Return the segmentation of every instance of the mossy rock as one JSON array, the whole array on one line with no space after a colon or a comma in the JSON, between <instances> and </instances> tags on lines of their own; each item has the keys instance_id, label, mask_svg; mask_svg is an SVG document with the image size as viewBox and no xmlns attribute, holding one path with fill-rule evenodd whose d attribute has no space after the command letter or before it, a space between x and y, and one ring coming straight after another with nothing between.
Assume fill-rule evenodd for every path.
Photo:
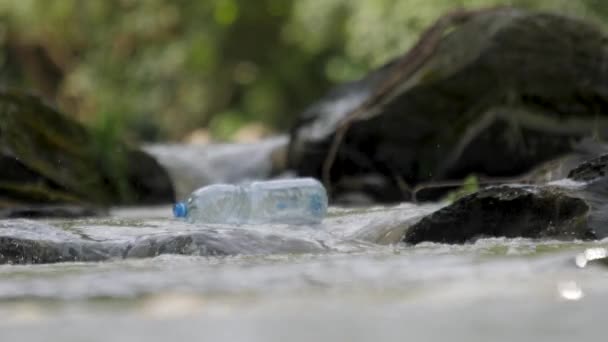
<instances>
[{"instance_id":1,"label":"mossy rock","mask_svg":"<svg viewBox=\"0 0 608 342\"><path fill-rule=\"evenodd\" d=\"M442 18L421 36L420 41L407 53L357 81L342 85L304 111L292 132L289 153L289 165L301 175L321 178L334 195L363 189L377 200L387 202L409 200L412 194L410 190L422 184L463 179L472 173L482 178L512 177L524 174L540 164L569 153L586 137L607 138L608 129L608 36L591 24L576 19L548 13L504 8L490 10L452 13ZM438 199L446 193L431 190L427 199Z\"/></svg>"},{"instance_id":2,"label":"mossy rock","mask_svg":"<svg viewBox=\"0 0 608 342\"><path fill-rule=\"evenodd\" d=\"M80 124L44 103L37 97L15 91L2 90L0 94L0 209L5 208L43 204L82 204L103 206L166 203L174 200L174 193L169 177L163 168L150 156L121 142L116 142L109 146L100 146L92 133Z\"/></svg>"}]
</instances>

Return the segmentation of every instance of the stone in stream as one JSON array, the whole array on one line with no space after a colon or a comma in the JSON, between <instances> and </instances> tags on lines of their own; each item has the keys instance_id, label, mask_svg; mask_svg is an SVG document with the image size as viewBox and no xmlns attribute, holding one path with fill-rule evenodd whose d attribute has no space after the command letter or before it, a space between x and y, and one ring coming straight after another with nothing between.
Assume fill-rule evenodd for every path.
<instances>
[{"instance_id":1,"label":"stone in stream","mask_svg":"<svg viewBox=\"0 0 608 342\"><path fill-rule=\"evenodd\" d=\"M608 169L608 154L589 160L584 162L569 172L568 178L575 181L586 182L590 182L597 181L603 179L607 175Z\"/></svg>"},{"instance_id":2,"label":"stone in stream","mask_svg":"<svg viewBox=\"0 0 608 342\"><path fill-rule=\"evenodd\" d=\"M218 229L197 227L177 222L171 223L170 229L159 228L160 223L156 221L132 220L92 220L50 224L44 222L19 219L21 220L0 220L0 264L51 263L73 261L101 261L111 259L152 257L164 254L177 254L209 256L264 254L269 253L293 253L316 252L325 250L324 246L313 240L289 238L243 229Z\"/></svg>"},{"instance_id":3,"label":"stone in stream","mask_svg":"<svg viewBox=\"0 0 608 342\"><path fill-rule=\"evenodd\" d=\"M587 224L587 216L591 208L584 200L571 195L557 187L523 186L510 186L506 185L484 189L474 194L462 198L450 205L426 217L409 229L404 238L405 243L416 244L422 242L463 243L486 237L529 238L555 238L571 240L578 239L593 239L597 237Z\"/></svg>"},{"instance_id":4,"label":"stone in stream","mask_svg":"<svg viewBox=\"0 0 608 342\"><path fill-rule=\"evenodd\" d=\"M424 216L436 210L438 205L419 206L410 204L395 207L348 210L335 210L326 218L321 226L253 225L238 226L220 225L197 225L178 220L162 218L135 218L121 217L42 221L20 219L0 220L0 263L49 263L71 261L100 261L112 259L154 257L163 254L174 254L204 256L291 254L337 252L354 252L366 250L378 244L390 244L399 242L406 229ZM137 216L146 216L139 213L133 213Z\"/></svg>"},{"instance_id":5,"label":"stone in stream","mask_svg":"<svg viewBox=\"0 0 608 342\"><path fill-rule=\"evenodd\" d=\"M422 219L408 230L403 239L406 243L415 244L422 242L459 243L469 242L482 237L508 237L574 239L600 239L608 237L608 178L605 173L608 168L608 155L604 155L583 163L572 170L567 179L545 185L505 185L486 188L462 198Z\"/></svg>"},{"instance_id":6,"label":"stone in stream","mask_svg":"<svg viewBox=\"0 0 608 342\"><path fill-rule=\"evenodd\" d=\"M0 215L7 217L24 213L28 216L58 216L62 213L72 216L91 212L90 207L127 204L152 204L173 202L174 198L172 184L165 170L151 157L145 153L131 148L120 142L102 143L101 137L97 137L83 126L42 102L38 97L3 89L0 93ZM66 205L72 209L66 211Z\"/></svg>"},{"instance_id":7,"label":"stone in stream","mask_svg":"<svg viewBox=\"0 0 608 342\"><path fill-rule=\"evenodd\" d=\"M585 136L607 136L608 89L608 35L589 23L559 15L508 8L478 11L457 11L440 19L422 35L418 43L406 54L388 63L360 80L341 85L303 112L291 135L288 164L301 175L320 178L336 197L350 192L364 193L379 201L398 201L411 199L411 189L417 185L446 180L458 180L472 174L488 177L513 177L527 172L539 164L570 152ZM446 191L425 191L422 200L436 199Z\"/></svg>"}]
</instances>

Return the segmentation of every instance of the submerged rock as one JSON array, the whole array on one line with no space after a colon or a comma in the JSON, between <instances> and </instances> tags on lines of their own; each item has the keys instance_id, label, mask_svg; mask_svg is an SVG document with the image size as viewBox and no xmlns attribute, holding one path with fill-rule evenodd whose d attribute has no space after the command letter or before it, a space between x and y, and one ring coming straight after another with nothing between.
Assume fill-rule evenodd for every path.
<instances>
[{"instance_id":1,"label":"submerged rock","mask_svg":"<svg viewBox=\"0 0 608 342\"><path fill-rule=\"evenodd\" d=\"M313 240L280 237L245 229L218 229L197 227L183 223L174 222L170 230L158 228L159 222L137 220L116 220L75 222L66 224L62 227L37 221L21 220L0 220L0 263L49 263L71 261L99 261L118 258L151 257L163 254L182 254L208 256L266 253L289 253L316 252L325 250L323 245Z\"/></svg>"},{"instance_id":2,"label":"submerged rock","mask_svg":"<svg viewBox=\"0 0 608 342\"><path fill-rule=\"evenodd\" d=\"M163 218L137 218L121 217L72 220L55 220L48 222L21 219L9 220L0 220L0 263L48 263L68 261L99 261L111 259L154 257L163 254L179 254L203 256L286 254L336 252L352 252L367 250L377 244L389 244L399 242L407 228L424 216L437 209L437 205L419 206L409 204L390 208L372 208L364 210L341 210L333 209L329 217L320 226L254 225L233 226L227 225L197 225L178 220Z\"/></svg>"},{"instance_id":3,"label":"submerged rock","mask_svg":"<svg viewBox=\"0 0 608 342\"><path fill-rule=\"evenodd\" d=\"M350 192L365 193L380 201L398 201L411 199L413 189L416 185L463 178L473 173L486 177L511 177L525 173L542 162L555 159L571 151L583 138L593 134L607 136L608 90L608 39L604 33L588 23L558 15L507 8L472 12L460 11L445 16L423 34L418 42L407 54L392 61L360 80L340 86L305 111L291 136L288 164L301 175L313 176L323 180L334 196ZM417 199L437 199L445 191L427 191Z\"/></svg>"},{"instance_id":4,"label":"submerged rock","mask_svg":"<svg viewBox=\"0 0 608 342\"><path fill-rule=\"evenodd\" d=\"M13 209L11 213L30 212L28 208L35 206L40 210L42 205L55 205L59 204L104 206L108 205L168 203L174 200L174 193L169 177L163 168L151 157L145 153L131 148L120 142L102 143L101 137L97 137L81 125L41 102L39 98L29 95L7 91L0 91L0 210ZM41 210L55 216L61 212L51 213L53 206Z\"/></svg>"}]
</instances>

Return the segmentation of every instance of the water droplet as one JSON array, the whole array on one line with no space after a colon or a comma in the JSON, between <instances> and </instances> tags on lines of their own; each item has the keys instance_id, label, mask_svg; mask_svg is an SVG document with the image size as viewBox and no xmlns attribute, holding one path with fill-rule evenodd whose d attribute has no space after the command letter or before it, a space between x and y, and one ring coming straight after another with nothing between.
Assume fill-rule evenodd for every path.
<instances>
[{"instance_id":1,"label":"water droplet","mask_svg":"<svg viewBox=\"0 0 608 342\"><path fill-rule=\"evenodd\" d=\"M558 285L558 289L560 297L567 300L572 301L576 301L582 299L584 295L583 291L577 283L573 281L569 281L567 282L563 282Z\"/></svg>"}]
</instances>

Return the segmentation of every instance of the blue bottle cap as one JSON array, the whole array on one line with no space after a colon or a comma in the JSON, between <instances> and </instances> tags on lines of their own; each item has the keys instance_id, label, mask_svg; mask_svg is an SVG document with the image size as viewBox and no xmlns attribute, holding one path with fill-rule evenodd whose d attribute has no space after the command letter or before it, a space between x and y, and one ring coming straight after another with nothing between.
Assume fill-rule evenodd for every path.
<instances>
[{"instance_id":1,"label":"blue bottle cap","mask_svg":"<svg viewBox=\"0 0 608 342\"><path fill-rule=\"evenodd\" d=\"M186 217L187 213L187 207L184 202L179 202L175 204L173 208L173 213L175 217L181 218Z\"/></svg>"}]
</instances>

